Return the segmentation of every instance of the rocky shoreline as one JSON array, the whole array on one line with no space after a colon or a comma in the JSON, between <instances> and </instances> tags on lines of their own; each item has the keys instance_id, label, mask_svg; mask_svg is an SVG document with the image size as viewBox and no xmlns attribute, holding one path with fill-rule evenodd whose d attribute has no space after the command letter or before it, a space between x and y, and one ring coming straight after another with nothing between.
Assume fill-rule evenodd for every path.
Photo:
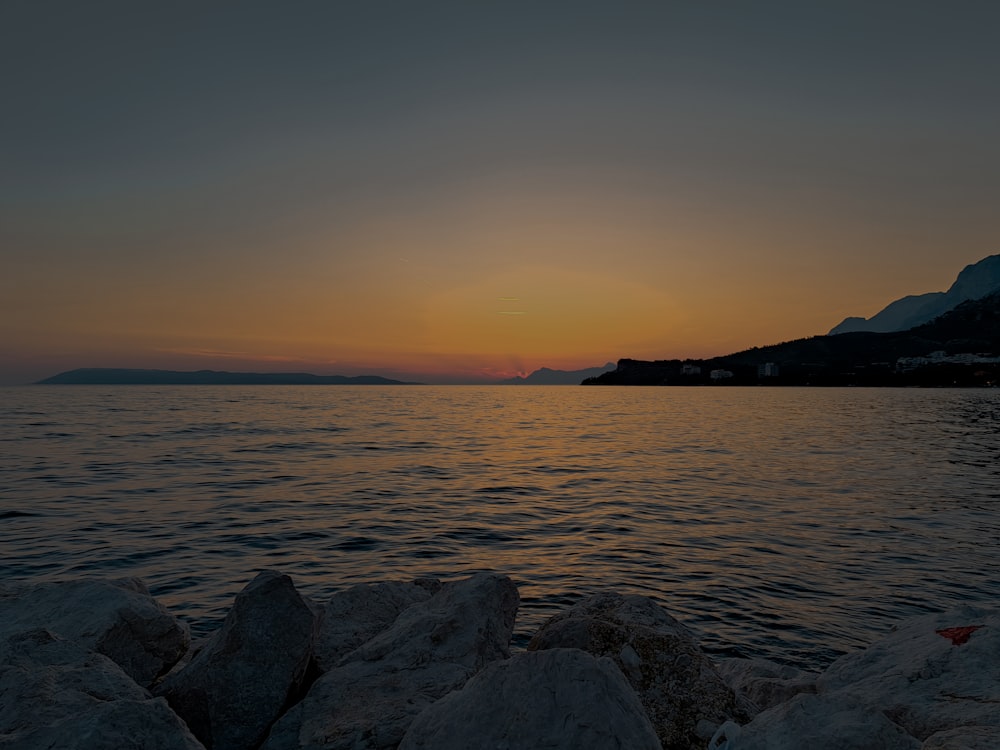
<instances>
[{"instance_id":1,"label":"rocky shoreline","mask_svg":"<svg viewBox=\"0 0 1000 750\"><path fill-rule=\"evenodd\" d=\"M288 576L265 570L241 591L219 631L192 649L187 627L157 602L138 579L0 584L0 748L7 750L121 750L383 750L576 748L758 750L985 750L1000 747L1000 612L970 607L909 620L866 649L843 656L820 674L756 659L710 660L689 630L649 598L606 592L587 598L543 624L525 651L511 654L509 646L519 602L518 588L508 576L487 572L447 583L432 579L357 585L319 604L299 594Z\"/></svg>"}]
</instances>

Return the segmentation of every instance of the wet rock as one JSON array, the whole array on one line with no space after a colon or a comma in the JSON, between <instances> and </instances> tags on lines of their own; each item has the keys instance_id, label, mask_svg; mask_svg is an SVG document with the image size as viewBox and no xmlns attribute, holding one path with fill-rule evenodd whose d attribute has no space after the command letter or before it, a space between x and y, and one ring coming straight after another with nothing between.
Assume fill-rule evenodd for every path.
<instances>
[{"instance_id":1,"label":"wet rock","mask_svg":"<svg viewBox=\"0 0 1000 750\"><path fill-rule=\"evenodd\" d=\"M334 594L323 609L322 623L316 649L315 658L320 671L325 672L334 667L343 657L391 626L402 611L411 605L428 599L441 588L441 583L433 579L419 579L412 582L399 582L395 581L356 585Z\"/></svg>"},{"instance_id":2,"label":"wet rock","mask_svg":"<svg viewBox=\"0 0 1000 750\"><path fill-rule=\"evenodd\" d=\"M964 726L1000 726L1000 614L968 606L950 612L923 616L905 622L886 637L864 650L846 655L837 660L820 677L817 684L820 694L848 694L877 709L919 739L927 739L933 734Z\"/></svg>"},{"instance_id":3,"label":"wet rock","mask_svg":"<svg viewBox=\"0 0 1000 750\"><path fill-rule=\"evenodd\" d=\"M721 677L738 696L743 696L755 706L754 714L789 700L799 693L815 693L818 673L808 672L760 658L749 659L733 658L720 661L716 666Z\"/></svg>"},{"instance_id":4,"label":"wet rock","mask_svg":"<svg viewBox=\"0 0 1000 750\"><path fill-rule=\"evenodd\" d=\"M659 750L660 743L635 693L610 658L598 658L577 649L552 649L518 654L510 659L489 664L460 690L450 693L424 710L413 722L399 746L399 750L466 750L470 748L545 748L553 750L592 748L631 750Z\"/></svg>"},{"instance_id":5,"label":"wet rock","mask_svg":"<svg viewBox=\"0 0 1000 750\"><path fill-rule=\"evenodd\" d=\"M747 725L734 732L726 750L865 750L919 750L920 742L891 721L879 711L847 695L824 696L811 694L798 694L790 700L763 712Z\"/></svg>"},{"instance_id":6,"label":"wet rock","mask_svg":"<svg viewBox=\"0 0 1000 750\"><path fill-rule=\"evenodd\" d=\"M295 748L361 750L396 747L414 718L431 703L460 686L487 663L510 656L508 648L519 600L516 587L509 577L483 572L465 580L444 584L438 593L403 610L390 627L348 655L313 684L304 700L292 708L273 728L264 747L268 750L291 750Z\"/></svg>"},{"instance_id":7,"label":"wet rock","mask_svg":"<svg viewBox=\"0 0 1000 750\"><path fill-rule=\"evenodd\" d=\"M116 580L89 579L31 585L15 584L0 584L0 636L37 628L44 628L85 648L108 656L139 684L148 686L181 658L189 644L188 628L169 613L154 599L141 581L132 578Z\"/></svg>"},{"instance_id":8,"label":"wet rock","mask_svg":"<svg viewBox=\"0 0 1000 750\"><path fill-rule=\"evenodd\" d=\"M3 663L0 667L0 746L8 750L117 750L128 747L140 747L146 750L204 750L201 745L163 699L154 699L112 660L41 628L8 636L2 643Z\"/></svg>"},{"instance_id":9,"label":"wet rock","mask_svg":"<svg viewBox=\"0 0 1000 750\"><path fill-rule=\"evenodd\" d=\"M296 591L289 577L272 571L261 573L238 594L233 606L220 630L183 670L170 676L157 690L186 722L194 734L211 750L246 750L259 745L274 722L286 707L302 690L319 624L318 611Z\"/></svg>"},{"instance_id":10,"label":"wet rock","mask_svg":"<svg viewBox=\"0 0 1000 750\"><path fill-rule=\"evenodd\" d=\"M732 691L722 680L711 661L703 654L693 634L648 597L603 593L591 597L550 619L529 642L528 651L555 648L578 648L597 656L609 656L621 670L639 697L665 750L682 750L705 745L717 726L730 719L743 721L749 718Z\"/></svg>"}]
</instances>

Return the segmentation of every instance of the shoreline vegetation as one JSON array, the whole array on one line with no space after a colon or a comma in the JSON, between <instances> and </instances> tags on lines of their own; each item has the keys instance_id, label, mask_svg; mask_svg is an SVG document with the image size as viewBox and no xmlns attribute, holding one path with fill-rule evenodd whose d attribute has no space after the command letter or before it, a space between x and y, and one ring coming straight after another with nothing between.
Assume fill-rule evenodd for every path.
<instances>
[{"instance_id":1,"label":"shoreline vegetation","mask_svg":"<svg viewBox=\"0 0 1000 750\"><path fill-rule=\"evenodd\" d=\"M945 750L993 748L1000 744L1000 612L968 606L908 620L868 648L843 655L821 671L804 671L760 659L709 659L691 631L648 597L605 592L582 599L544 623L524 651L511 652L510 641L521 597L510 577L486 571L458 580L421 579L355 585L319 603L299 594L288 575L264 570L241 590L219 630L192 649L187 625L158 603L139 579L82 579L58 582L0 584L0 738L5 748L71 748L97 750L139 745L146 750L333 750L337 748L400 750L505 747L754 750Z\"/></svg>"},{"instance_id":2,"label":"shoreline vegetation","mask_svg":"<svg viewBox=\"0 0 1000 750\"><path fill-rule=\"evenodd\" d=\"M870 332L853 332L811 337L704 360L651 360L620 359L615 370L583 381L584 385L759 385L775 386L964 387L994 387L1000 384L1000 291L985 297L965 302L930 322L907 330L882 333Z\"/></svg>"}]
</instances>

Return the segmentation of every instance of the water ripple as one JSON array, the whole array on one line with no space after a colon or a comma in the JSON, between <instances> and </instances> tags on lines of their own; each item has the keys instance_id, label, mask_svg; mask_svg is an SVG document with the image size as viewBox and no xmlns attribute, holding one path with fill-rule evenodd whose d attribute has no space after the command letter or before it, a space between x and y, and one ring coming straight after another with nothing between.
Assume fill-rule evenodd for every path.
<instances>
[{"instance_id":1,"label":"water ripple","mask_svg":"<svg viewBox=\"0 0 1000 750\"><path fill-rule=\"evenodd\" d=\"M72 575L142 576L163 602L189 620L197 636L215 628L238 591L260 569L274 566L292 575L302 590L320 599L352 583L426 576L452 578L491 568L512 574L523 594L514 644L523 646L544 618L604 587L651 596L698 632L711 654L759 655L812 668L869 641L903 617L967 602L995 602L1000 590L993 566L1000 549L1000 394L991 391L825 389L263 388L37 388L5 389L0 434L6 456L0 478L0 566L11 577L56 578Z\"/></svg>"}]
</instances>

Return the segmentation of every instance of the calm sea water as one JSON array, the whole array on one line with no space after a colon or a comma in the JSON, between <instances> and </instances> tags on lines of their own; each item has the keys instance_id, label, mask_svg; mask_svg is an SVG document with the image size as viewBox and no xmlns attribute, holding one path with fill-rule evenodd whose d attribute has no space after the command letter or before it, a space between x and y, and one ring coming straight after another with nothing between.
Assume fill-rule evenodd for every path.
<instances>
[{"instance_id":1,"label":"calm sea water","mask_svg":"<svg viewBox=\"0 0 1000 750\"><path fill-rule=\"evenodd\" d=\"M451 578L488 568L511 574L523 595L515 642L522 645L544 619L587 593L606 587L650 595L699 633L707 650L721 654L758 655L813 668L874 639L901 618L966 602L995 603L1000 595L1000 391L716 388L336 387L34 387L0 389L0 568L7 579L58 579L85 575L142 577L161 601L203 635L219 624L237 591L263 568L289 573L301 590L320 599L352 583L423 576Z\"/></svg>"}]
</instances>

